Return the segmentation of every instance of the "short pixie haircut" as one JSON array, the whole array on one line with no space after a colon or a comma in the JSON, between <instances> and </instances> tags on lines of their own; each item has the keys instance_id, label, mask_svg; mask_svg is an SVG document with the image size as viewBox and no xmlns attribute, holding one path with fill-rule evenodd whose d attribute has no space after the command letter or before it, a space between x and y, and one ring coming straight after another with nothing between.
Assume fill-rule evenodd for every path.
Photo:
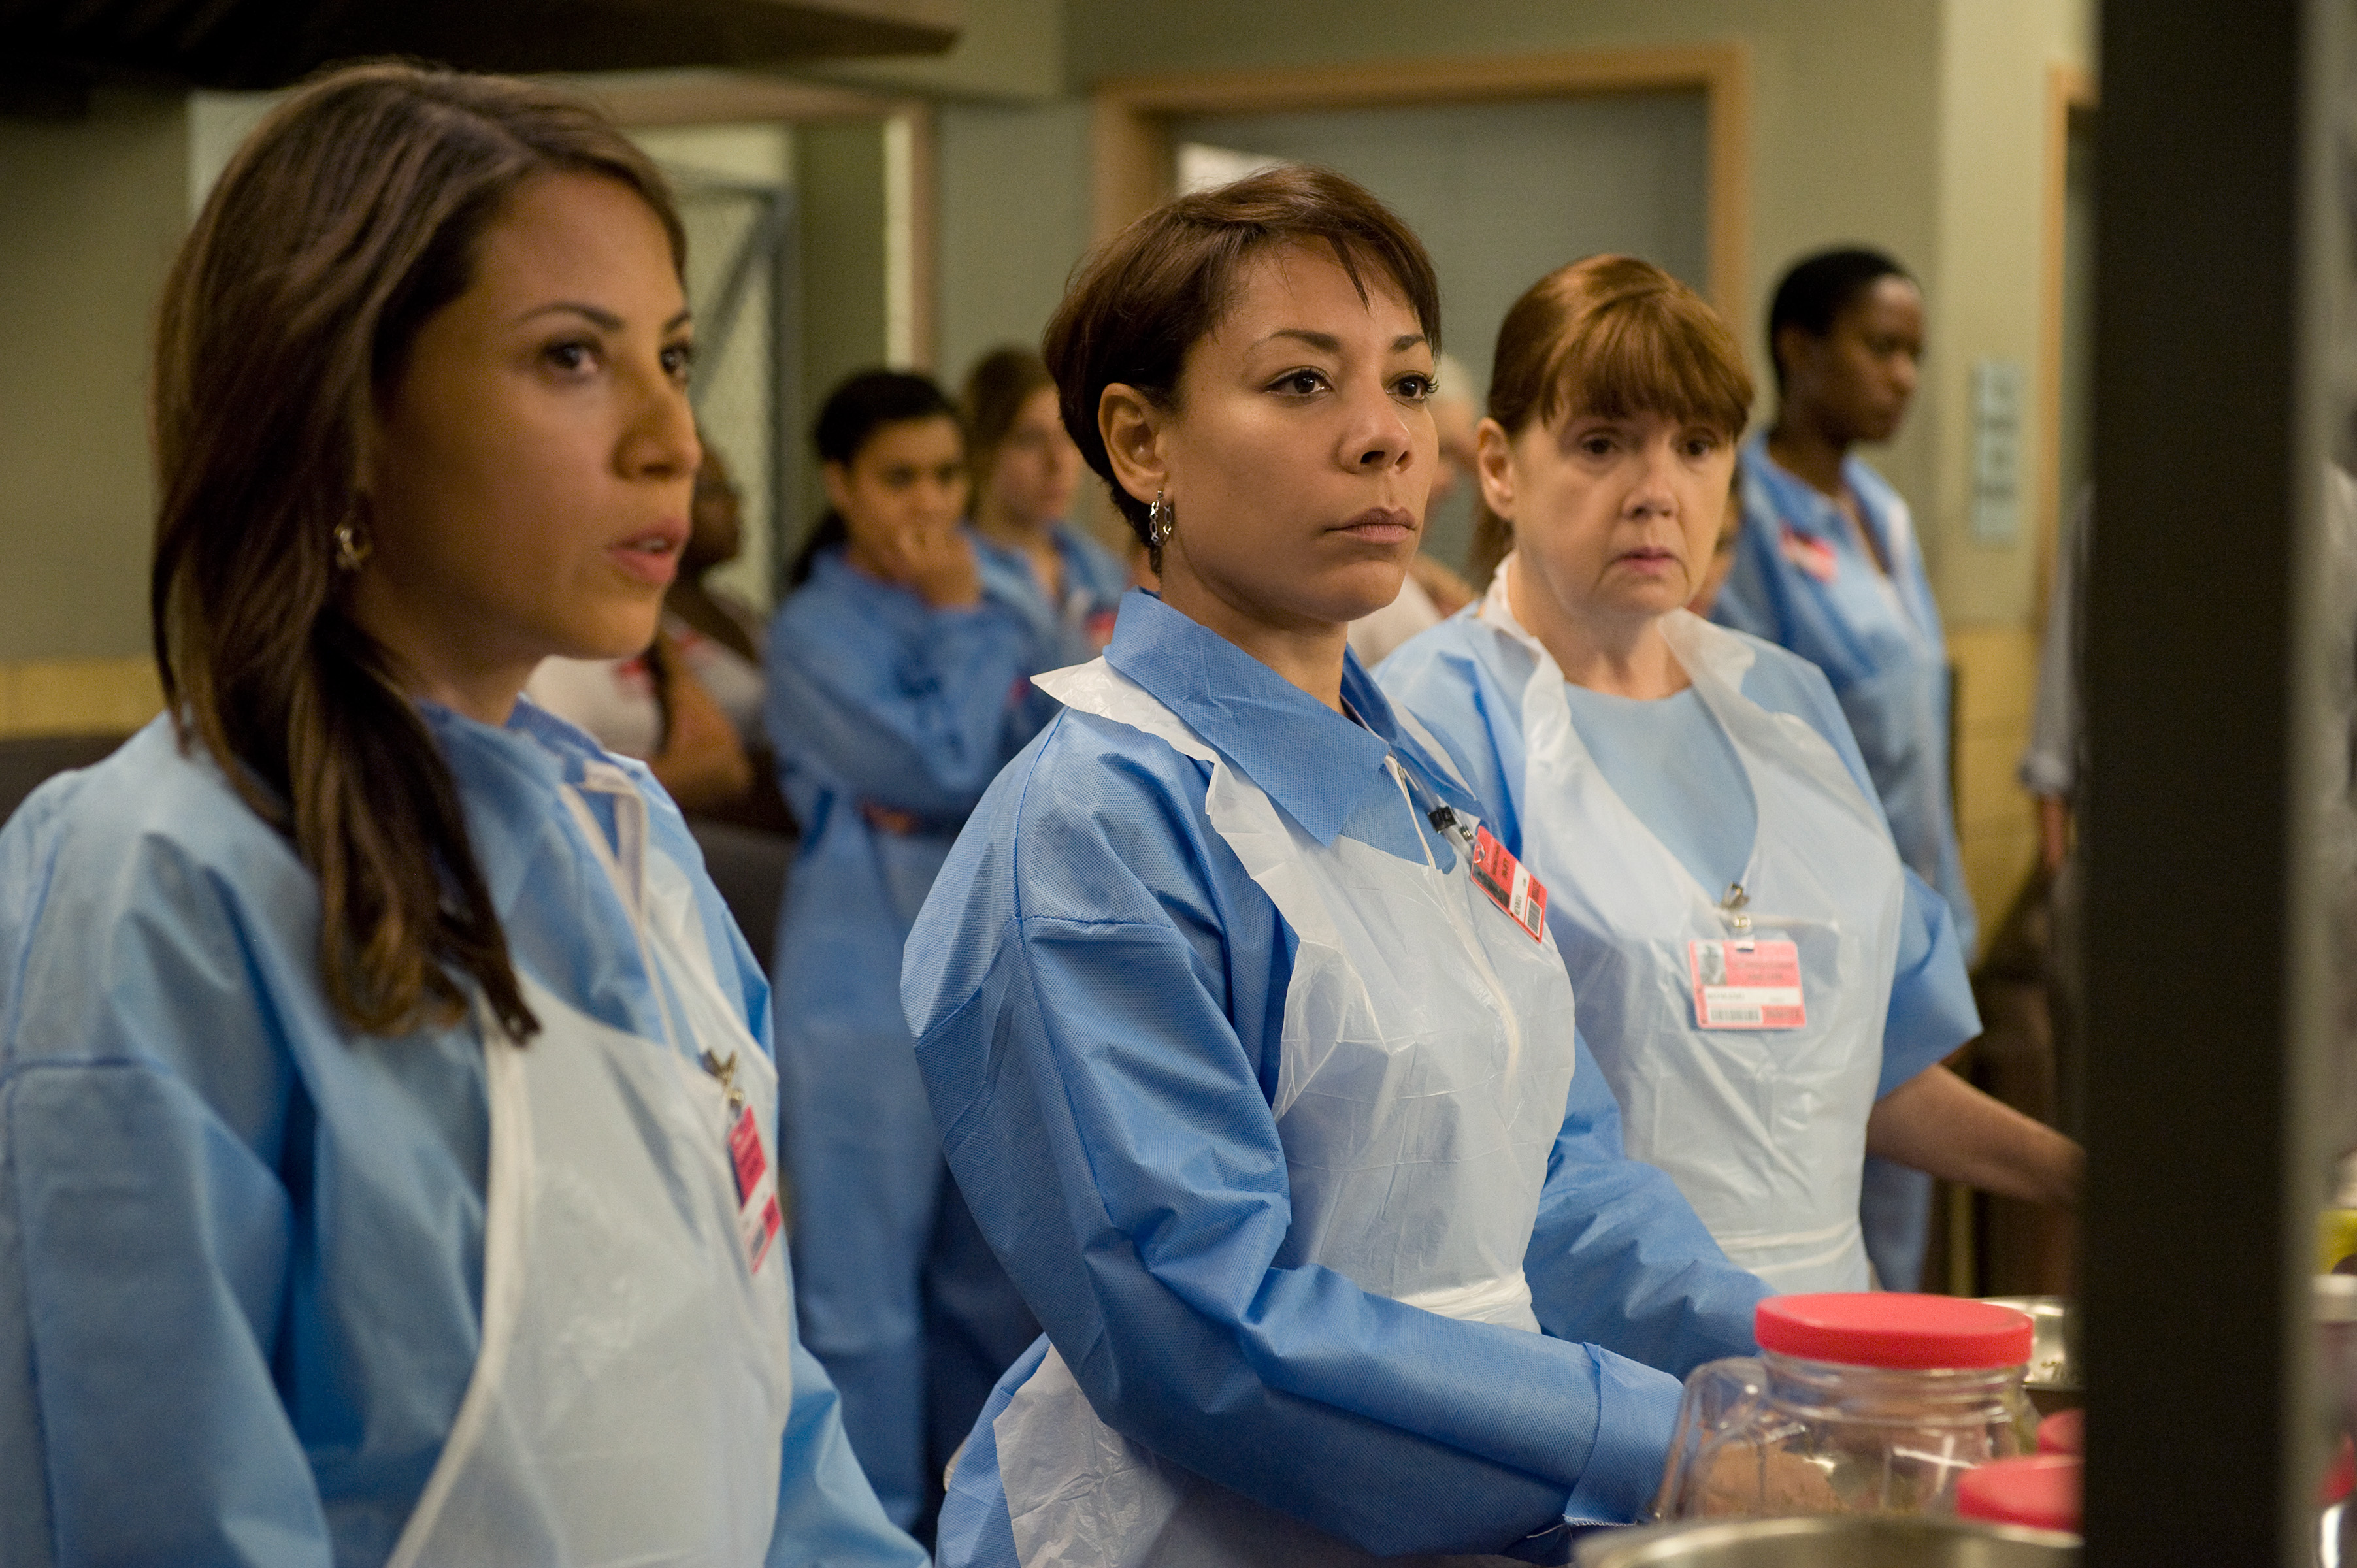
<instances>
[{"instance_id":1,"label":"short pixie haircut","mask_svg":"<svg viewBox=\"0 0 2357 1568\"><path fill-rule=\"evenodd\" d=\"M1133 387L1160 407L1173 406L1186 354L1216 328L1230 305L1243 263L1265 249L1290 244L1330 251L1365 299L1370 269L1394 285L1411 307L1436 355L1440 346L1438 288L1433 266L1421 242L1402 220L1364 188L1330 169L1282 166L1212 189L1175 199L1149 211L1096 247L1079 265L1045 334L1044 357L1058 387L1062 422L1091 468L1108 483L1114 500L1142 541L1146 538L1149 506L1127 494L1116 479L1097 421L1104 389L1117 383Z\"/></svg>"}]
</instances>

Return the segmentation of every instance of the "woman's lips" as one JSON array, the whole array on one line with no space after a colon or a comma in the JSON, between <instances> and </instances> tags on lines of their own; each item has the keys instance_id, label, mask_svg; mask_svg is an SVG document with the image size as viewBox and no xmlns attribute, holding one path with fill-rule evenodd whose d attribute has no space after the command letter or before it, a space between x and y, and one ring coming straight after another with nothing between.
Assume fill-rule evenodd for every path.
<instances>
[{"instance_id":1,"label":"woman's lips","mask_svg":"<svg viewBox=\"0 0 2357 1568\"><path fill-rule=\"evenodd\" d=\"M1368 543L1388 544L1412 539L1417 531L1414 514L1403 508L1371 508L1342 523L1335 530Z\"/></svg>"},{"instance_id":2,"label":"woman's lips","mask_svg":"<svg viewBox=\"0 0 2357 1568\"><path fill-rule=\"evenodd\" d=\"M609 547L606 553L608 561L626 575L657 587L669 586L676 574L680 553L688 534L685 526L666 523Z\"/></svg>"},{"instance_id":3,"label":"woman's lips","mask_svg":"<svg viewBox=\"0 0 2357 1568\"><path fill-rule=\"evenodd\" d=\"M1677 564L1677 557L1667 549L1643 548L1624 553L1616 558L1616 563L1645 575L1663 575Z\"/></svg>"}]
</instances>

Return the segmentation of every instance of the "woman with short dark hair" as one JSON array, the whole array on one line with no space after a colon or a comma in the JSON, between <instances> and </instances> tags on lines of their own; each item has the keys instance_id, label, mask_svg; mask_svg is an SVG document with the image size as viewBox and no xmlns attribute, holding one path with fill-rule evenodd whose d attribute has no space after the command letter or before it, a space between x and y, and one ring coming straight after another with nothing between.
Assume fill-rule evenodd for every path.
<instances>
[{"instance_id":1,"label":"woman with short dark hair","mask_svg":"<svg viewBox=\"0 0 2357 1568\"><path fill-rule=\"evenodd\" d=\"M1347 624L1394 597L1417 541L1437 442L1428 410L1439 302L1421 243L1366 191L1338 175L1293 166L1165 204L1103 244L1079 270L1047 336L1067 427L1155 558L1161 596L1130 593L1103 658L1041 680L1066 709L998 779L945 865L910 940L902 990L949 1162L1048 1337L1005 1377L952 1474L938 1548L946 1564L1341 1564L1412 1552L1562 1552L1572 1523L1634 1520L1657 1487L1684 1370L1749 1348L1760 1282L1728 1266L1665 1177L1621 1156L1612 1099L1574 1034L1570 987L1545 934L1544 897L1479 824L1488 812L1346 651Z\"/></svg>"},{"instance_id":2,"label":"woman with short dark hair","mask_svg":"<svg viewBox=\"0 0 2357 1568\"><path fill-rule=\"evenodd\" d=\"M167 711L101 765L45 786L0 834L0 1560L14 1563L921 1563L922 1552L887 1523L844 1444L833 1388L797 1340L777 1203L767 987L653 776L518 697L543 657L615 658L647 646L684 540L698 447L688 407L683 231L659 172L598 111L547 85L378 64L328 75L278 105L229 165L182 248L165 291L154 380L160 497L152 605Z\"/></svg>"},{"instance_id":3,"label":"woman with short dark hair","mask_svg":"<svg viewBox=\"0 0 2357 1568\"><path fill-rule=\"evenodd\" d=\"M1977 918L1964 881L1950 795L1949 692L1943 630L1906 501L1852 449L1893 438L1912 399L1924 340L1923 298L1916 281L1892 258L1871 249L1842 248L1803 258L1781 279L1768 315L1768 337L1780 402L1774 421L1743 447L1744 521L1735 563L1712 609L1715 621L1792 650L1824 671L1858 746L1903 862L1947 902L1967 964L1976 954ZM1890 1162L1869 1157L1861 1200L1866 1245L1885 1287L1916 1289L1928 1238L1929 1176Z\"/></svg>"}]
</instances>

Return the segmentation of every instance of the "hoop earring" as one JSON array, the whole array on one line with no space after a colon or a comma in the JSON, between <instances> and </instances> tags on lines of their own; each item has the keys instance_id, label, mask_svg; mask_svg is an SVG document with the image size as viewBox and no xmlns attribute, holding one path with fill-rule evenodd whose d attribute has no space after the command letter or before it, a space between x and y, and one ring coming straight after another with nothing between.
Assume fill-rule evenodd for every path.
<instances>
[{"instance_id":1,"label":"hoop earring","mask_svg":"<svg viewBox=\"0 0 2357 1568\"><path fill-rule=\"evenodd\" d=\"M1147 543L1157 551L1167 545L1175 531L1175 510L1159 489L1156 497L1151 506L1147 521Z\"/></svg>"},{"instance_id":2,"label":"hoop earring","mask_svg":"<svg viewBox=\"0 0 2357 1568\"><path fill-rule=\"evenodd\" d=\"M354 518L348 517L336 525L332 533L335 549L335 565L341 571L353 574L361 568L372 552L372 542Z\"/></svg>"}]
</instances>

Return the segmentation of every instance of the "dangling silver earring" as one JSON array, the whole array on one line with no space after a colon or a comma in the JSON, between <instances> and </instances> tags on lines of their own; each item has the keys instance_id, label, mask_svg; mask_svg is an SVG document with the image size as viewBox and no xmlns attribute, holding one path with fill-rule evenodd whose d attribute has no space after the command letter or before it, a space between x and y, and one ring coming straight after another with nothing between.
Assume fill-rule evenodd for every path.
<instances>
[{"instance_id":1,"label":"dangling silver earring","mask_svg":"<svg viewBox=\"0 0 2357 1568\"><path fill-rule=\"evenodd\" d=\"M348 516L335 526L332 536L335 547L335 564L339 570L349 573L357 572L365 563L372 550L372 543L355 518Z\"/></svg>"},{"instance_id":2,"label":"dangling silver earring","mask_svg":"<svg viewBox=\"0 0 2357 1568\"><path fill-rule=\"evenodd\" d=\"M1175 527L1174 510L1162 491L1158 489L1149 510L1147 538L1150 546L1157 550L1167 545L1172 536Z\"/></svg>"}]
</instances>

